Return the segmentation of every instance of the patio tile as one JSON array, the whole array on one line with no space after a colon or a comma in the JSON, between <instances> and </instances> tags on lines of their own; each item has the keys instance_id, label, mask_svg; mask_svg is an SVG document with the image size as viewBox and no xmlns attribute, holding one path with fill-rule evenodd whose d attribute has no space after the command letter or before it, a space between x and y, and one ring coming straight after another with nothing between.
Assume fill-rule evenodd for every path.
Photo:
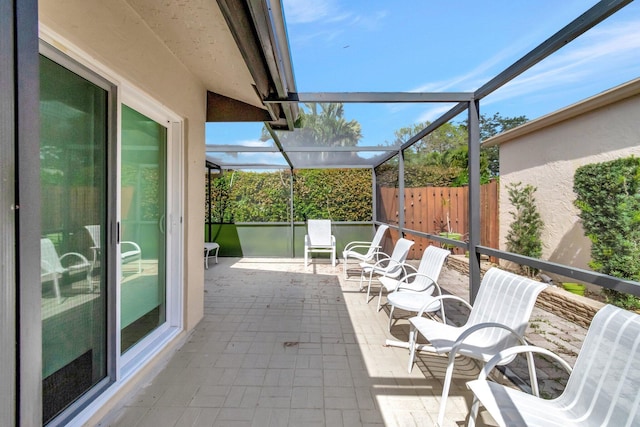
<instances>
[{"instance_id":1,"label":"patio tile","mask_svg":"<svg viewBox=\"0 0 640 427\"><path fill-rule=\"evenodd\" d=\"M390 333L388 329L388 308L377 311L377 285L372 287L372 298L368 303L357 282L343 282L341 268L317 262L305 268L300 260L246 259L221 258L219 264L205 272L205 316L186 343L152 382L135 396L101 425L126 426L251 426L412 426L433 425L437 415L447 357L419 353L411 373L407 373L408 349L383 346L386 339L407 340L409 313L399 313ZM462 359L457 362L444 425L457 427L466 420L471 396L465 385L466 380L477 375L478 367L474 362ZM539 327L547 333L531 339L550 345L552 340L560 341L569 351L578 350L581 344L580 331L556 324L556 318L534 311ZM445 267L439 284L447 291L464 297L469 281L458 272ZM489 418L484 425L495 425Z\"/></svg>"}]
</instances>

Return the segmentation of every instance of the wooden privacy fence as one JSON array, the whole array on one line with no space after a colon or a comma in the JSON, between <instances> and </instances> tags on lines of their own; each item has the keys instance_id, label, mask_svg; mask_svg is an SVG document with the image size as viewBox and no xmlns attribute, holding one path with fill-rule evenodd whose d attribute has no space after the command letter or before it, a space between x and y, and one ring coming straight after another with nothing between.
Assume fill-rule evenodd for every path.
<instances>
[{"instance_id":1,"label":"wooden privacy fence","mask_svg":"<svg viewBox=\"0 0 640 427\"><path fill-rule=\"evenodd\" d=\"M469 191L468 187L418 187L405 189L404 194L405 205L404 210L405 220L404 229L436 234L449 232L460 234L462 240L466 240L469 232L468 223L468 197ZM487 184L482 185L480 191L481 245L495 248L499 246L498 182L494 180ZM399 219L398 188L378 187L378 220L397 225ZM419 260L425 247L431 244L440 244L431 240L415 236L411 236L415 243L412 248L410 258ZM456 247L453 251L457 254L463 254L465 250Z\"/></svg>"}]
</instances>

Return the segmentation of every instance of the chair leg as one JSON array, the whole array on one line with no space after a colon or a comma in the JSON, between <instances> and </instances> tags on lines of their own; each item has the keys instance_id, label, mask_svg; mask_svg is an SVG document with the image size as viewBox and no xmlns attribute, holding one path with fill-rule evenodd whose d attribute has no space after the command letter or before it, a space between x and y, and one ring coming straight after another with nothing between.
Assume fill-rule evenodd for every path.
<instances>
[{"instance_id":1,"label":"chair leg","mask_svg":"<svg viewBox=\"0 0 640 427\"><path fill-rule=\"evenodd\" d=\"M410 352L409 354L408 369L408 373L411 373L414 362L416 346L417 336L417 331L415 327L411 324L409 336L409 348Z\"/></svg>"},{"instance_id":2,"label":"chair leg","mask_svg":"<svg viewBox=\"0 0 640 427\"><path fill-rule=\"evenodd\" d=\"M92 271L90 268L87 272L86 281L87 279L87 284L91 293L95 292L94 291L94 289L92 277Z\"/></svg>"},{"instance_id":3,"label":"chair leg","mask_svg":"<svg viewBox=\"0 0 640 427\"><path fill-rule=\"evenodd\" d=\"M59 304L62 302L61 295L60 287L59 285L59 281L56 273L54 273L53 280L54 289L57 300Z\"/></svg>"},{"instance_id":4,"label":"chair leg","mask_svg":"<svg viewBox=\"0 0 640 427\"><path fill-rule=\"evenodd\" d=\"M537 397L539 397L539 388L537 379L537 375L535 369L535 365L533 355L531 352L527 352L527 361L532 391L532 394Z\"/></svg>"},{"instance_id":5,"label":"chair leg","mask_svg":"<svg viewBox=\"0 0 640 427\"><path fill-rule=\"evenodd\" d=\"M393 318L394 305L390 305L389 322L388 328L389 332L390 332L392 324Z\"/></svg>"},{"instance_id":6,"label":"chair leg","mask_svg":"<svg viewBox=\"0 0 640 427\"><path fill-rule=\"evenodd\" d=\"M348 277L347 272L347 256L344 256L343 259L343 274L345 281Z\"/></svg>"},{"instance_id":7,"label":"chair leg","mask_svg":"<svg viewBox=\"0 0 640 427\"><path fill-rule=\"evenodd\" d=\"M451 383L453 375L454 366L455 360L455 353L449 353L449 361L447 367L443 386L443 390L441 398L438 416L438 425L443 426L444 420L446 409L446 404Z\"/></svg>"},{"instance_id":8,"label":"chair leg","mask_svg":"<svg viewBox=\"0 0 640 427\"><path fill-rule=\"evenodd\" d=\"M383 287L382 282L379 291L378 303L377 307L377 311L380 311L381 307L381 303L382 291Z\"/></svg>"},{"instance_id":9,"label":"chair leg","mask_svg":"<svg viewBox=\"0 0 640 427\"><path fill-rule=\"evenodd\" d=\"M480 401L474 396L468 421L467 426L468 427L475 427L476 423L476 420L480 404Z\"/></svg>"},{"instance_id":10,"label":"chair leg","mask_svg":"<svg viewBox=\"0 0 640 427\"><path fill-rule=\"evenodd\" d=\"M372 269L369 275L369 280L367 290L367 296L366 298L368 304L370 297L370 290L372 281L373 269Z\"/></svg>"}]
</instances>

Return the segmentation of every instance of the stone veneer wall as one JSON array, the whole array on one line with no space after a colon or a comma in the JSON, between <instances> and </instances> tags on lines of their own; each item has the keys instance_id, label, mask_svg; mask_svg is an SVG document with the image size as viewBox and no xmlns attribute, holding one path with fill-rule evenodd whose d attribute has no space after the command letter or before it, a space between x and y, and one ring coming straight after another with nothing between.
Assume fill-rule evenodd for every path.
<instances>
[{"instance_id":1,"label":"stone veneer wall","mask_svg":"<svg viewBox=\"0 0 640 427\"><path fill-rule=\"evenodd\" d=\"M573 294L555 286L550 286L541 293L536 302L536 306L540 308L579 325L588 328L595 313L606 304L604 303ZM448 267L456 270L464 274L468 275L468 258L460 256L449 256L447 263ZM481 269L483 273L496 264L487 262L482 262Z\"/></svg>"}]
</instances>

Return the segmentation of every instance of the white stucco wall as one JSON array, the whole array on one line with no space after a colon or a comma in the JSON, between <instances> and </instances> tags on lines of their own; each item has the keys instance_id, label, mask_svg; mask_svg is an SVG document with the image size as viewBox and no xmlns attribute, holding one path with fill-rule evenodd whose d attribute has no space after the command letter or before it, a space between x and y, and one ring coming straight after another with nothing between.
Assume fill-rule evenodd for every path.
<instances>
[{"instance_id":1,"label":"white stucco wall","mask_svg":"<svg viewBox=\"0 0 640 427\"><path fill-rule=\"evenodd\" d=\"M521 182L537 187L536 197L537 206L545 225L543 232L543 259L559 263L588 269L590 258L590 242L584 235L578 216L578 209L574 207L573 176L576 169L582 165L607 161L632 155L640 156L640 85L635 81L631 93L636 92L629 97L629 86L625 87L624 99L616 99L615 90L605 94L613 103L607 103L597 96L540 119L525 125L533 128L531 132L521 131L511 139L506 132L500 140L500 248L506 251L506 238L512 219L509 213L512 209L506 187L511 183ZM558 117L570 117L565 120L558 121ZM579 115L571 117L574 112Z\"/></svg>"},{"instance_id":2,"label":"white stucco wall","mask_svg":"<svg viewBox=\"0 0 640 427\"><path fill-rule=\"evenodd\" d=\"M157 37L126 2L119 0L71 0L63 2L52 0L39 1L39 21L64 41L56 41L54 46L64 52L68 51L67 41L98 62L184 119L184 157L183 161L184 181L183 187L184 197L184 325L187 330L193 328L203 315L203 294L204 272L202 258L204 203L205 192L203 179L205 142L206 87L160 42ZM74 55L78 52L69 52Z\"/></svg>"}]
</instances>

